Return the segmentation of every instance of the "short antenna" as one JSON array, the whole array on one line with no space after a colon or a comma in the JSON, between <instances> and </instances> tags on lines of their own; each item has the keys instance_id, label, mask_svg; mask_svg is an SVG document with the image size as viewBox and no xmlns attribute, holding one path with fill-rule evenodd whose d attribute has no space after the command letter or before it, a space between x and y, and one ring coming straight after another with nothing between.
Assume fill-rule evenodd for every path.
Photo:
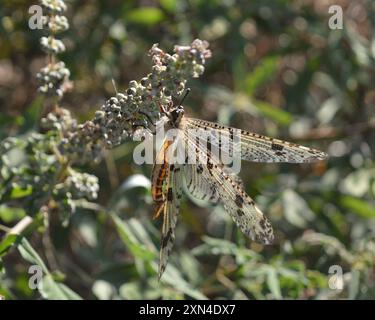
<instances>
[{"instance_id":1,"label":"short antenna","mask_svg":"<svg viewBox=\"0 0 375 320\"><path fill-rule=\"evenodd\" d=\"M182 104L189 93L190 93L191 89L189 88L187 88L185 93L183 97L181 99L178 105L178 106L182 106Z\"/></svg>"}]
</instances>

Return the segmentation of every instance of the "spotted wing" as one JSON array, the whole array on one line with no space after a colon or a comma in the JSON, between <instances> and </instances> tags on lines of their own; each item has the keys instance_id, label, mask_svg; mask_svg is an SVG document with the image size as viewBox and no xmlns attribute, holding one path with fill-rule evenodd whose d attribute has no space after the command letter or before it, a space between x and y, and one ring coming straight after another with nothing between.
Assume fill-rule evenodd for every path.
<instances>
[{"instance_id":1,"label":"spotted wing","mask_svg":"<svg viewBox=\"0 0 375 320\"><path fill-rule=\"evenodd\" d=\"M213 179L207 180L205 178L202 174L204 169L202 164L196 164L198 165L190 164L186 164L183 168L183 172L185 176L187 191L195 198L201 200L206 200L213 203L218 203L220 196L216 187L212 180Z\"/></svg>"},{"instance_id":2,"label":"spotted wing","mask_svg":"<svg viewBox=\"0 0 375 320\"><path fill-rule=\"evenodd\" d=\"M220 199L220 195L216 187L215 183L212 182L212 179L206 179L202 174L203 169L201 164L194 165L192 164L188 164L183 166L183 172L185 176L186 183L186 187L189 193L195 198L199 200L208 201L212 203L218 203ZM240 177L232 172L230 168L224 166L222 169L237 183L243 188L243 182Z\"/></svg>"},{"instance_id":3,"label":"spotted wing","mask_svg":"<svg viewBox=\"0 0 375 320\"><path fill-rule=\"evenodd\" d=\"M175 230L180 207L180 202L182 195L182 185L181 183L182 179L180 170L180 166L176 164L171 164L168 170L166 188L166 199L163 210L163 221L161 241L160 256L159 268L158 275L159 279L160 279L166 268L171 251L174 243L175 237Z\"/></svg>"},{"instance_id":4,"label":"spotted wing","mask_svg":"<svg viewBox=\"0 0 375 320\"><path fill-rule=\"evenodd\" d=\"M207 135L210 143L215 147L225 152L238 154L242 159L255 162L278 162L301 163L310 162L327 159L327 154L318 150L302 146L297 144L268 137L246 131L217 124L212 122L191 118L186 118L186 129L190 132L190 136L200 137L202 133Z\"/></svg>"},{"instance_id":5,"label":"spotted wing","mask_svg":"<svg viewBox=\"0 0 375 320\"><path fill-rule=\"evenodd\" d=\"M274 237L272 227L267 219L255 204L253 200L249 197L238 182L227 171L231 169L225 169L215 156L211 154L209 150L202 150L196 142L196 139L192 137L189 133L185 131L185 136L188 147L188 157L196 157L197 165L201 165L200 169L195 178L199 184L207 184L209 189L214 188L217 195L221 203L237 225L245 235L249 237L253 240L261 243L268 244L272 243Z\"/></svg>"}]
</instances>

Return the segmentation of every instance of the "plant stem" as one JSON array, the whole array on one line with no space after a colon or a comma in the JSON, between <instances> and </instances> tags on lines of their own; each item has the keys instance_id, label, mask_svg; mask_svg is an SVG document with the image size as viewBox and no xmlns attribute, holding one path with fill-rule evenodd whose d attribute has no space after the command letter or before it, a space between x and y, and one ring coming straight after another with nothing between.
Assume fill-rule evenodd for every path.
<instances>
[{"instance_id":1,"label":"plant stem","mask_svg":"<svg viewBox=\"0 0 375 320\"><path fill-rule=\"evenodd\" d=\"M20 220L14 227L9 230L8 234L14 234L18 235L22 233L33 221L33 220L30 216L26 216Z\"/></svg>"}]
</instances>

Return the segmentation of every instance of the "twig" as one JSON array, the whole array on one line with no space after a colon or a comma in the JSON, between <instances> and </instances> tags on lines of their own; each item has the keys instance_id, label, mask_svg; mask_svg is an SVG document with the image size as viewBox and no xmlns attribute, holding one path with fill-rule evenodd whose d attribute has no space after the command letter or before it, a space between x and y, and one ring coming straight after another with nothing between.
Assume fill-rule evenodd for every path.
<instances>
[{"instance_id":1,"label":"twig","mask_svg":"<svg viewBox=\"0 0 375 320\"><path fill-rule=\"evenodd\" d=\"M10 229L8 233L10 234L14 234L18 235L22 233L33 221L33 220L30 216L26 216L20 220L14 227Z\"/></svg>"},{"instance_id":2,"label":"twig","mask_svg":"<svg viewBox=\"0 0 375 320\"><path fill-rule=\"evenodd\" d=\"M100 211L103 212L107 210L102 206L96 203L90 202L86 200L81 199L79 200L75 200L75 204L79 207L85 209L87 209L100 212Z\"/></svg>"},{"instance_id":3,"label":"twig","mask_svg":"<svg viewBox=\"0 0 375 320\"><path fill-rule=\"evenodd\" d=\"M0 224L0 230L5 232L8 233L10 232L11 228L8 227Z\"/></svg>"}]
</instances>

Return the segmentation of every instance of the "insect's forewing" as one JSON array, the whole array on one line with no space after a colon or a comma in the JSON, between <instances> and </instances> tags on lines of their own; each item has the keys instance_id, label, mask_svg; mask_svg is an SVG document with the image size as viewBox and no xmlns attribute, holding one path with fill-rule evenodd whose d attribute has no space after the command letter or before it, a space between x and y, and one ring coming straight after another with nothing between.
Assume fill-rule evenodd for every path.
<instances>
[{"instance_id":1,"label":"insect's forewing","mask_svg":"<svg viewBox=\"0 0 375 320\"><path fill-rule=\"evenodd\" d=\"M198 162L196 167L201 167L195 176L196 183L199 185L206 185L206 187L201 189L211 190L216 189L215 193L223 206L243 233L255 241L266 244L272 243L274 237L272 228L268 220L243 189L240 183L233 178L233 175L228 173L229 168L225 169L218 159L208 150L203 151L196 142L196 137L189 135L189 131L185 131L185 138L188 145L188 153L189 157L195 156Z\"/></svg>"},{"instance_id":2,"label":"insect's forewing","mask_svg":"<svg viewBox=\"0 0 375 320\"><path fill-rule=\"evenodd\" d=\"M186 118L186 129L198 129L198 131L191 131L190 136L199 137L201 131L207 132L211 144L221 150L233 150L245 160L257 162L278 162L301 163L323 160L327 158L327 154L318 150L302 146L297 144L268 137L242 130L237 129L198 119L190 118ZM236 137L238 141L236 144Z\"/></svg>"}]
</instances>

